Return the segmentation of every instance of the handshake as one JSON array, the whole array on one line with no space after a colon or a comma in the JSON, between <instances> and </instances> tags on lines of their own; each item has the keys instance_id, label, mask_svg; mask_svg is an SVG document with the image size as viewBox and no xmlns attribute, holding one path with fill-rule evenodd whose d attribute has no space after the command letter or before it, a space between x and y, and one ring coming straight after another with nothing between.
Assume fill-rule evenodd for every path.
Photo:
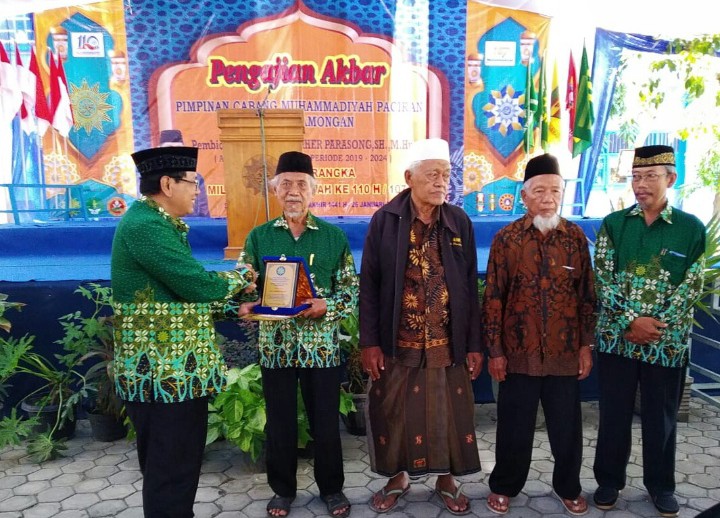
<instances>
[{"instance_id":1,"label":"handshake","mask_svg":"<svg viewBox=\"0 0 720 518\"><path fill-rule=\"evenodd\" d=\"M256 281L258 277L258 273L254 269L252 265L248 263L236 265L235 270L243 274L243 278L248 279L248 274L252 275L250 283L242 292L248 294L254 292L257 288ZM245 272L243 273L243 269Z\"/></svg>"}]
</instances>

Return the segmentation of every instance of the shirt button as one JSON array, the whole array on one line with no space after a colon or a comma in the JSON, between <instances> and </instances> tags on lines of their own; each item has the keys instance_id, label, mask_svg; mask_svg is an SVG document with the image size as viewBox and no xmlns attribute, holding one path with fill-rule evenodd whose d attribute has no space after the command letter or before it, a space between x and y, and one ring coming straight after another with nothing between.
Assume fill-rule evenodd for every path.
<instances>
[{"instance_id":1,"label":"shirt button","mask_svg":"<svg viewBox=\"0 0 720 518\"><path fill-rule=\"evenodd\" d=\"M547 333L543 333L542 336L544 338L548 337L547 336Z\"/></svg>"}]
</instances>

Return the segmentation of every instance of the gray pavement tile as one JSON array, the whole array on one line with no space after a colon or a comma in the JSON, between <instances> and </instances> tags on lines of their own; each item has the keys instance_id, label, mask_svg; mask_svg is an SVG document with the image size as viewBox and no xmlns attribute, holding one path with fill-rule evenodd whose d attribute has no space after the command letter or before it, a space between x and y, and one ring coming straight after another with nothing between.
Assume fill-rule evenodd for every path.
<instances>
[{"instance_id":1,"label":"gray pavement tile","mask_svg":"<svg viewBox=\"0 0 720 518\"><path fill-rule=\"evenodd\" d=\"M41 503L36 505L31 508L25 510L22 514L23 518L50 518L56 516L60 512L61 508L60 504L56 502L50 503Z\"/></svg>"},{"instance_id":2,"label":"gray pavement tile","mask_svg":"<svg viewBox=\"0 0 720 518\"><path fill-rule=\"evenodd\" d=\"M142 507L133 507L125 510L119 513L116 518L144 518Z\"/></svg>"},{"instance_id":3,"label":"gray pavement tile","mask_svg":"<svg viewBox=\"0 0 720 518\"><path fill-rule=\"evenodd\" d=\"M86 517L115 516L119 518L142 518L142 482L134 444L123 440L115 443L98 443L93 441L84 422L80 420L78 437L70 441L72 457L60 459L39 465L31 461L22 448L8 448L0 453L0 518ZM230 444L221 442L209 446L206 452L195 511L198 517L221 518L253 518L266 516L265 506L272 493L268 486L262 462L254 463ZM692 400L690 422L679 426L677 465L678 499L682 507L680 518L690 518L720 500L720 418L718 409ZM526 486L521 494L512 499L508 517L551 518L568 516L551 490L553 462L545 429L536 430L533 461ZM342 432L346 481L345 492L353 505L352 518L376 516L368 505L371 495L386 483L386 479L370 471L365 440ZM458 478L472 503L471 516L496 517L484 505L488 494L487 477L494 464L495 423L490 419L495 405L477 405L476 410L478 445L484 472ZM604 513L591 506L587 518L656 517L657 513L648 497L642 482L642 452L639 421L634 419L632 461L628 468L628 485L619 498L615 511ZM452 516L432 494L436 476L413 481L411 490L389 518L448 518ZM293 518L328 517L325 505L319 500L312 474L312 461L300 459L298 469L298 495L292 513ZM597 485L592 472L597 421L597 403L584 403L584 456L581 471L581 482L589 501Z\"/></svg>"},{"instance_id":4,"label":"gray pavement tile","mask_svg":"<svg viewBox=\"0 0 720 518\"><path fill-rule=\"evenodd\" d=\"M83 510L87 509L96 503L100 501L98 495L94 493L77 493L61 501L61 506L63 510Z\"/></svg>"},{"instance_id":5,"label":"gray pavement tile","mask_svg":"<svg viewBox=\"0 0 720 518\"><path fill-rule=\"evenodd\" d=\"M102 501L103 500L124 499L137 491L132 485L128 484L113 484L97 492Z\"/></svg>"},{"instance_id":6,"label":"gray pavement tile","mask_svg":"<svg viewBox=\"0 0 720 518\"><path fill-rule=\"evenodd\" d=\"M46 480L39 481L30 481L23 484L12 489L12 493L16 495L35 495L40 492L46 489L50 488L50 483Z\"/></svg>"},{"instance_id":7,"label":"gray pavement tile","mask_svg":"<svg viewBox=\"0 0 720 518\"><path fill-rule=\"evenodd\" d=\"M122 500L104 500L93 505L87 510L90 517L114 517L127 508L127 504Z\"/></svg>"},{"instance_id":8,"label":"gray pavement tile","mask_svg":"<svg viewBox=\"0 0 720 518\"><path fill-rule=\"evenodd\" d=\"M58 487L52 487L37 494L37 498L39 502L49 503L52 502L60 502L74 494L74 492L72 488L68 486L62 486Z\"/></svg>"},{"instance_id":9,"label":"gray pavement tile","mask_svg":"<svg viewBox=\"0 0 720 518\"><path fill-rule=\"evenodd\" d=\"M22 511L31 507L38 501L34 495L14 495L0 502L0 512L17 511Z\"/></svg>"},{"instance_id":10,"label":"gray pavement tile","mask_svg":"<svg viewBox=\"0 0 720 518\"><path fill-rule=\"evenodd\" d=\"M239 511L246 507L251 501L250 497L246 494L233 492L225 495L217 499L215 503L217 504L222 511Z\"/></svg>"}]
</instances>

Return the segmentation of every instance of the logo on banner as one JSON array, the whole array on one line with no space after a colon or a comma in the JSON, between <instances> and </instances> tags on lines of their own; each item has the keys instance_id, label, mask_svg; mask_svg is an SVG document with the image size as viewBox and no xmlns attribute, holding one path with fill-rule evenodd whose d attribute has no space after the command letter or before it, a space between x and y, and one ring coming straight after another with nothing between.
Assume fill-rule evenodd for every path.
<instances>
[{"instance_id":1,"label":"logo on banner","mask_svg":"<svg viewBox=\"0 0 720 518\"><path fill-rule=\"evenodd\" d=\"M71 35L71 43L72 55L75 57L105 57L103 32L73 32Z\"/></svg>"}]
</instances>

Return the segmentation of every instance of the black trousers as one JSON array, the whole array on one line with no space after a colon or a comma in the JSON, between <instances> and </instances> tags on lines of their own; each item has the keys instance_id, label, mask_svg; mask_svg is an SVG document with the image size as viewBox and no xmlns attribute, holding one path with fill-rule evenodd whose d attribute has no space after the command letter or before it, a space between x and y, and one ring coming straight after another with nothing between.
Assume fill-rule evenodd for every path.
<instances>
[{"instance_id":1,"label":"black trousers","mask_svg":"<svg viewBox=\"0 0 720 518\"><path fill-rule=\"evenodd\" d=\"M271 369L262 367L263 390L266 402L266 458L268 483L275 494L285 497L295 497L297 486L297 386L299 381L314 443L314 474L321 496L341 492L344 482L342 451L339 429L339 399L341 367L321 368L283 368Z\"/></svg>"},{"instance_id":2,"label":"black trousers","mask_svg":"<svg viewBox=\"0 0 720 518\"><path fill-rule=\"evenodd\" d=\"M579 384L576 376L549 376L539 377L517 374L508 374L505 381L499 384L497 411L498 416L496 450L496 464L489 478L489 487L493 493L513 497L519 493L526 482L530 466L538 404L542 402L552 454L555 460L552 484L556 493L563 498L574 499L582 492L579 477L582 459L582 431Z\"/></svg>"},{"instance_id":3,"label":"black trousers","mask_svg":"<svg viewBox=\"0 0 720 518\"><path fill-rule=\"evenodd\" d=\"M622 489L626 482L626 470L631 450L631 431L636 390L639 384L641 392L641 417L644 485L651 494L675 491L675 461L677 416L685 379L685 368L670 368L658 366L612 354L599 353L597 362L599 375L599 426L594 467L594 475L599 486Z\"/></svg>"},{"instance_id":4,"label":"black trousers","mask_svg":"<svg viewBox=\"0 0 720 518\"><path fill-rule=\"evenodd\" d=\"M138 458L143 477L143 508L145 518L190 518L194 516L193 506L200 476L201 466L207 431L208 407L208 398L204 397L177 403L147 403L125 402L127 412L136 430Z\"/></svg>"}]
</instances>

